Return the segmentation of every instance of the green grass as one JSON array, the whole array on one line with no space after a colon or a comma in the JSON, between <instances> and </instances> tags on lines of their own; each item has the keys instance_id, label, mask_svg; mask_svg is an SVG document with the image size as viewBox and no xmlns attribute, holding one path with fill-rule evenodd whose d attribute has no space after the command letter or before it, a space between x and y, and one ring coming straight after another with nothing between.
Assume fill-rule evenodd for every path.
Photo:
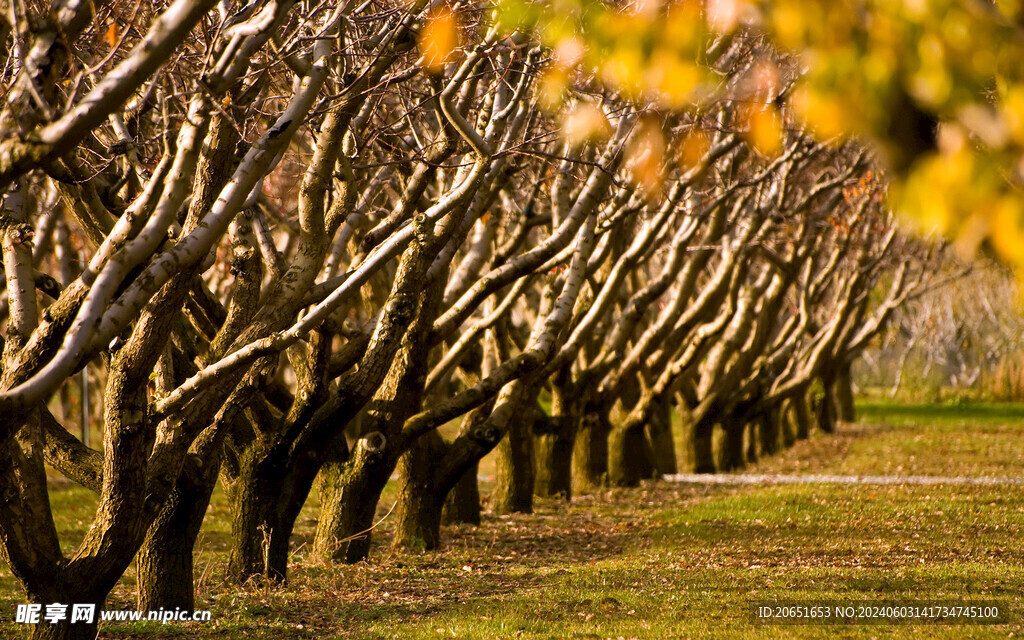
<instances>
[{"instance_id":1,"label":"green grass","mask_svg":"<svg viewBox=\"0 0 1024 640\"><path fill-rule=\"evenodd\" d=\"M386 546L392 523L385 521L371 562L337 568L307 561L305 550L315 525L317 506L313 499L299 519L290 584L283 589L237 588L223 582L225 554L230 535L224 498L218 491L204 527L199 549L199 606L213 610L211 624L125 625L106 628L100 637L135 638L506 638L1004 638L1024 635L1024 502L1020 486L845 486L801 485L719 488L652 483L636 490L611 490L569 502L539 501L536 514L500 518L488 515L482 527L448 527L443 550L424 554L391 553ZM862 406L862 424L844 426L836 436L816 436L761 464L757 471L788 472L1008 475L1024 476L1023 409L1011 406L900 406L879 404ZM764 625L751 621L751 603L775 600L994 600L1011 610L1011 624L991 626L933 625ZM53 492L58 525L69 544L81 536L95 501L88 492L69 488ZM0 572L0 612L23 600L7 570ZM132 572L112 595L113 608L132 608ZM3 618L0 638L23 638L26 631ZM382 510L391 506L388 492Z\"/></svg>"}]
</instances>

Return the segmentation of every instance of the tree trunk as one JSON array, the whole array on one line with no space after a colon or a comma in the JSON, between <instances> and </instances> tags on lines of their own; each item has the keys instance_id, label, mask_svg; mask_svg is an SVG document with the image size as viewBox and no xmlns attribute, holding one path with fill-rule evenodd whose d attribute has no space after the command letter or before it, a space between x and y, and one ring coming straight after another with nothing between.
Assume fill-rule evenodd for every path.
<instances>
[{"instance_id":1,"label":"tree trunk","mask_svg":"<svg viewBox=\"0 0 1024 640\"><path fill-rule=\"evenodd\" d=\"M535 399L531 397L524 400L523 405L526 409L520 419L512 422L505 437L498 445L496 484L491 494L492 511L497 514L520 513L532 513L533 500L533 483L532 426L535 411L537 411Z\"/></svg>"},{"instance_id":2,"label":"tree trunk","mask_svg":"<svg viewBox=\"0 0 1024 640\"><path fill-rule=\"evenodd\" d=\"M781 408L774 416L777 423L777 429L781 429L783 445L786 448L792 447L797 438L795 411L794 407L795 401L791 399L783 402Z\"/></svg>"},{"instance_id":3,"label":"tree trunk","mask_svg":"<svg viewBox=\"0 0 1024 640\"><path fill-rule=\"evenodd\" d=\"M834 385L834 390L838 419L845 422L855 422L856 416L851 369L851 364L844 364L839 370Z\"/></svg>"},{"instance_id":4,"label":"tree trunk","mask_svg":"<svg viewBox=\"0 0 1024 640\"><path fill-rule=\"evenodd\" d=\"M399 269L407 268L405 276L396 278L388 304L395 327L401 327L403 318L411 318L385 376L367 405L361 428L363 434L346 463L339 469L322 477L321 516L314 543L314 555L322 559L354 563L365 559L368 554L376 509L381 493L402 456L414 448L444 441L437 434L425 436L425 445L407 441L402 432L406 420L420 409L427 375L427 363L431 348L428 334L438 313L444 290L444 277L438 277L425 288L414 286L414 282L425 278L436 251L441 249L447 241L444 236L434 236L431 229L425 226L417 231L417 243L409 246ZM416 485L429 481L429 476L419 477L420 472L431 472L431 460L429 456L424 464L412 464L404 468L410 474L408 490L416 491ZM439 523L443 495L434 509ZM419 462L418 452L406 458L407 462Z\"/></svg>"},{"instance_id":5,"label":"tree trunk","mask_svg":"<svg viewBox=\"0 0 1024 640\"><path fill-rule=\"evenodd\" d=\"M143 611L160 609L194 611L194 546L209 502L210 492L197 487L193 490L179 479L177 486L148 532L145 540L136 557L138 577L137 609Z\"/></svg>"},{"instance_id":6,"label":"tree trunk","mask_svg":"<svg viewBox=\"0 0 1024 640\"><path fill-rule=\"evenodd\" d=\"M398 465L400 477L396 511L396 527L393 546L422 551L436 549L440 544L440 525L444 495L439 495L436 484L436 470L433 464L444 456L447 446L441 436L434 430L417 439L400 459Z\"/></svg>"},{"instance_id":7,"label":"tree trunk","mask_svg":"<svg viewBox=\"0 0 1024 640\"><path fill-rule=\"evenodd\" d=\"M733 422L724 427L725 438L721 454L721 462L720 467L726 471L730 471L743 468L745 465L744 450L744 439L745 425L741 423L737 424Z\"/></svg>"},{"instance_id":8,"label":"tree trunk","mask_svg":"<svg viewBox=\"0 0 1024 640\"><path fill-rule=\"evenodd\" d=\"M201 436L194 449L186 458L172 494L151 526L136 557L138 577L137 609L142 611L160 609L194 611L194 548L217 478L220 466L220 439Z\"/></svg>"},{"instance_id":9,"label":"tree trunk","mask_svg":"<svg viewBox=\"0 0 1024 640\"><path fill-rule=\"evenodd\" d=\"M747 433L747 440L746 463L755 464L758 460L758 443L761 429L758 420L752 420L747 425L745 429Z\"/></svg>"},{"instance_id":10,"label":"tree trunk","mask_svg":"<svg viewBox=\"0 0 1024 640\"><path fill-rule=\"evenodd\" d=\"M572 465L574 442L583 407L578 395L580 387L572 382L571 366L565 366L551 380L551 415L545 420L537 420L534 424L535 442L535 494L542 497L553 497L560 496L568 500L572 494Z\"/></svg>"},{"instance_id":11,"label":"tree trunk","mask_svg":"<svg viewBox=\"0 0 1024 640\"><path fill-rule=\"evenodd\" d=\"M353 563L366 559L371 543L371 529L381 493L395 466L395 462L385 449L386 442L382 433L372 432L359 440L347 462L326 464L321 470L318 482L321 510L313 547L313 556L323 561Z\"/></svg>"},{"instance_id":12,"label":"tree trunk","mask_svg":"<svg viewBox=\"0 0 1024 640\"><path fill-rule=\"evenodd\" d=\"M779 445L781 426L781 422L783 419L783 413L777 409L771 409L764 412L758 419L761 450L763 455L775 455L779 450Z\"/></svg>"},{"instance_id":13,"label":"tree trunk","mask_svg":"<svg viewBox=\"0 0 1024 640\"><path fill-rule=\"evenodd\" d=\"M553 497L560 496L566 499L570 499L572 478L571 471L574 429L573 424L574 416L561 411L559 415L549 417L539 416L534 422L534 494L541 497Z\"/></svg>"},{"instance_id":14,"label":"tree trunk","mask_svg":"<svg viewBox=\"0 0 1024 640\"><path fill-rule=\"evenodd\" d=\"M808 403L806 393L800 393L793 399L793 412L796 428L796 439L803 440L809 438L810 422L810 418L808 410Z\"/></svg>"},{"instance_id":15,"label":"tree trunk","mask_svg":"<svg viewBox=\"0 0 1024 640\"><path fill-rule=\"evenodd\" d=\"M833 391L833 380L823 380L823 392L819 404L816 408L817 425L819 430L824 433L834 433L836 422L836 403Z\"/></svg>"},{"instance_id":16,"label":"tree trunk","mask_svg":"<svg viewBox=\"0 0 1024 640\"><path fill-rule=\"evenodd\" d=\"M646 434L652 454L655 471L657 475L669 475L678 473L678 466L672 429L672 411L671 404L667 402L659 402L657 407L652 410L650 420L646 426Z\"/></svg>"},{"instance_id":17,"label":"tree trunk","mask_svg":"<svg viewBox=\"0 0 1024 640\"><path fill-rule=\"evenodd\" d=\"M717 470L715 460L713 444L714 424L708 420L701 419L693 427L694 473L715 473Z\"/></svg>"},{"instance_id":18,"label":"tree trunk","mask_svg":"<svg viewBox=\"0 0 1024 640\"><path fill-rule=\"evenodd\" d=\"M571 469L573 444L571 440L554 433L538 435L535 439L534 445L535 455L535 478L534 491L537 496L544 497L561 497L567 500L571 498L572 492L572 478Z\"/></svg>"},{"instance_id":19,"label":"tree trunk","mask_svg":"<svg viewBox=\"0 0 1024 640\"><path fill-rule=\"evenodd\" d=\"M430 484L428 489L419 493L409 493L409 505L415 505L417 509L408 508L399 520L410 520L409 524L399 524L398 531L411 532L396 534L396 543L405 544L415 537L424 540L440 540L440 523L463 523L480 524L480 501L477 477L479 460L497 446L501 434L488 421L492 407L483 407L471 412L465 417L458 437L443 448L443 455L439 454L428 460L423 469L430 474ZM438 435L433 432L423 437L432 437Z\"/></svg>"},{"instance_id":20,"label":"tree trunk","mask_svg":"<svg viewBox=\"0 0 1024 640\"><path fill-rule=\"evenodd\" d=\"M88 598L73 590L69 590L66 596L52 599L46 602L36 602L44 607L40 613L40 622L33 626L30 640L96 640L98 633L98 623L105 598ZM94 600L95 608L92 623L80 621L71 624L72 610L72 604L86 604ZM52 625L42 619L48 605L57 602L68 605L65 619Z\"/></svg>"},{"instance_id":21,"label":"tree trunk","mask_svg":"<svg viewBox=\"0 0 1024 640\"><path fill-rule=\"evenodd\" d=\"M615 486L637 486L641 478L653 476L654 467L643 424L631 423L629 417L635 407L644 401L637 383L623 385L620 397L616 399L607 415L612 428L608 438L608 482Z\"/></svg>"},{"instance_id":22,"label":"tree trunk","mask_svg":"<svg viewBox=\"0 0 1024 640\"><path fill-rule=\"evenodd\" d=\"M652 454L642 426L635 426L631 428L613 428L608 440L608 482L614 486L634 487L638 486L641 478L651 478L654 473L654 466L652 462Z\"/></svg>"},{"instance_id":23,"label":"tree trunk","mask_svg":"<svg viewBox=\"0 0 1024 640\"><path fill-rule=\"evenodd\" d=\"M318 460L307 457L293 460L290 447L282 441L270 447L254 445L247 448L239 466L239 471L232 494L232 542L228 563L228 577L238 585L256 577L261 577L280 584L286 581L291 536L295 520L303 505L310 489L317 470Z\"/></svg>"},{"instance_id":24,"label":"tree trunk","mask_svg":"<svg viewBox=\"0 0 1024 640\"><path fill-rule=\"evenodd\" d=\"M602 485L607 475L609 424L598 411L587 411L580 422L573 445L571 472L572 494L577 495L587 493Z\"/></svg>"},{"instance_id":25,"label":"tree trunk","mask_svg":"<svg viewBox=\"0 0 1024 640\"><path fill-rule=\"evenodd\" d=\"M442 512L442 524L464 524L481 525L481 506L478 480L479 464L474 462L447 495Z\"/></svg>"},{"instance_id":26,"label":"tree trunk","mask_svg":"<svg viewBox=\"0 0 1024 640\"><path fill-rule=\"evenodd\" d=\"M254 578L263 577L276 581L284 581L285 575L271 573L270 560L271 537L274 533L269 511L270 504L276 503L278 486L282 479L279 474L274 477L268 471L270 461L265 453L253 451L260 448L255 446L247 450L241 464L231 506L232 516L232 538L228 564L228 578L236 584L243 584Z\"/></svg>"},{"instance_id":27,"label":"tree trunk","mask_svg":"<svg viewBox=\"0 0 1024 640\"><path fill-rule=\"evenodd\" d=\"M520 426L514 425L506 436L498 446L497 459L496 482L490 500L494 514L525 513L532 513L533 481L533 464L531 452L532 444L529 435L513 433L522 430Z\"/></svg>"}]
</instances>

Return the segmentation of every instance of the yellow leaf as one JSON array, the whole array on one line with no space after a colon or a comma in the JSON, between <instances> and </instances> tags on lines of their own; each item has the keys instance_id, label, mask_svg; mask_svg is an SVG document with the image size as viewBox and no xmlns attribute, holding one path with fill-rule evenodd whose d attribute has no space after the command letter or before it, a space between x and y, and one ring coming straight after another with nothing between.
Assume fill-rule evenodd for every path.
<instances>
[{"instance_id":1,"label":"yellow leaf","mask_svg":"<svg viewBox=\"0 0 1024 640\"><path fill-rule=\"evenodd\" d=\"M539 82L539 90L538 101L541 107L549 111L555 111L560 107L564 99L568 85L568 76L565 69L561 67L553 67L546 70L542 75Z\"/></svg>"},{"instance_id":2,"label":"yellow leaf","mask_svg":"<svg viewBox=\"0 0 1024 640\"><path fill-rule=\"evenodd\" d=\"M665 107L678 109L687 106L692 102L695 91L703 80L701 72L697 66L691 62L682 60L679 54L666 48L660 48L652 54L645 76L647 86L658 94L659 100Z\"/></svg>"},{"instance_id":3,"label":"yellow leaf","mask_svg":"<svg viewBox=\"0 0 1024 640\"><path fill-rule=\"evenodd\" d=\"M707 135L703 132L692 128L681 141L677 151L677 160L682 167L686 169L691 169L698 165L702 158L706 155L710 148L710 141Z\"/></svg>"},{"instance_id":4,"label":"yellow leaf","mask_svg":"<svg viewBox=\"0 0 1024 640\"><path fill-rule=\"evenodd\" d=\"M643 121L634 133L626 152L626 166L629 171L634 182L644 190L649 196L658 192L662 185L664 177L667 145L660 128L654 120Z\"/></svg>"},{"instance_id":5,"label":"yellow leaf","mask_svg":"<svg viewBox=\"0 0 1024 640\"><path fill-rule=\"evenodd\" d=\"M1007 91L1002 103L1002 116L1005 123L1010 132L1013 139L1018 145L1024 145L1024 87L1015 86Z\"/></svg>"},{"instance_id":6,"label":"yellow leaf","mask_svg":"<svg viewBox=\"0 0 1024 640\"><path fill-rule=\"evenodd\" d=\"M1011 197L1004 197L994 206L990 215L991 239L993 248L1000 257L1019 270L1024 267L1024 213L1018 199Z\"/></svg>"},{"instance_id":7,"label":"yellow leaf","mask_svg":"<svg viewBox=\"0 0 1024 640\"><path fill-rule=\"evenodd\" d=\"M572 36L568 36L560 39L554 49L553 56L556 64L561 67L568 69L574 68L582 61L586 51L584 45L579 38Z\"/></svg>"},{"instance_id":8,"label":"yellow leaf","mask_svg":"<svg viewBox=\"0 0 1024 640\"><path fill-rule=\"evenodd\" d=\"M720 33L728 33L734 30L738 24L741 15L744 8L741 0L707 0L706 7L706 12L708 25L714 30Z\"/></svg>"},{"instance_id":9,"label":"yellow leaf","mask_svg":"<svg viewBox=\"0 0 1024 640\"><path fill-rule=\"evenodd\" d=\"M120 38L120 35L118 26L115 22L110 25L107 30L104 37L105 42L112 48L116 46Z\"/></svg>"},{"instance_id":10,"label":"yellow leaf","mask_svg":"<svg viewBox=\"0 0 1024 640\"><path fill-rule=\"evenodd\" d=\"M845 108L837 97L807 88L803 88L795 92L792 101L793 105L799 115L815 132L821 138L827 140L844 137L850 133L851 129Z\"/></svg>"},{"instance_id":11,"label":"yellow leaf","mask_svg":"<svg viewBox=\"0 0 1024 640\"><path fill-rule=\"evenodd\" d=\"M772 26L779 42L783 47L790 49L797 49L804 45L807 24L806 17L807 8L793 0L782 0L772 5L770 17Z\"/></svg>"},{"instance_id":12,"label":"yellow leaf","mask_svg":"<svg viewBox=\"0 0 1024 640\"><path fill-rule=\"evenodd\" d=\"M642 86L644 66L643 55L639 47L622 42L606 60L601 70L603 78L608 85L615 87L628 97L635 98L639 96Z\"/></svg>"},{"instance_id":13,"label":"yellow leaf","mask_svg":"<svg viewBox=\"0 0 1024 640\"><path fill-rule=\"evenodd\" d=\"M458 45L458 28L455 16L451 10L446 7L442 7L429 16L419 35L419 47L423 60L424 65L430 72L437 72L441 71Z\"/></svg>"},{"instance_id":14,"label":"yellow leaf","mask_svg":"<svg viewBox=\"0 0 1024 640\"><path fill-rule=\"evenodd\" d=\"M770 157L776 156L782 148L782 129L779 115L774 107L769 104L751 107L747 114L747 128L746 137L749 144L757 151L763 155Z\"/></svg>"},{"instance_id":15,"label":"yellow leaf","mask_svg":"<svg viewBox=\"0 0 1024 640\"><path fill-rule=\"evenodd\" d=\"M570 145L575 147L591 140L605 139L611 132L611 128L606 117L599 107L591 103L579 103L563 118L562 132L563 136Z\"/></svg>"}]
</instances>

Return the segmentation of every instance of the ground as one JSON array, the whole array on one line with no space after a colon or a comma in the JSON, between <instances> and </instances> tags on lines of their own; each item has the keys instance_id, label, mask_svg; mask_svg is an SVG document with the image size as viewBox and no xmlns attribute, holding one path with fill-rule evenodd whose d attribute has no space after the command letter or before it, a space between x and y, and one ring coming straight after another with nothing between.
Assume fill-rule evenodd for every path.
<instances>
[{"instance_id":1,"label":"ground","mask_svg":"<svg viewBox=\"0 0 1024 640\"><path fill-rule=\"evenodd\" d=\"M483 526L445 528L443 550L424 554L388 552L389 519L382 521L371 561L354 566L330 567L305 560L319 507L313 499L299 521L289 585L282 589L230 587L223 580L228 532L227 507L218 493L200 541L197 565L198 606L212 610L212 623L140 623L103 627L100 637L141 639L184 638L262 639L319 638L1000 638L1024 636L1024 501L1021 486L785 485L743 487L682 485L660 482L629 490L613 490L571 501L541 500L534 515L486 517ZM757 466L757 473L957 475L1024 477L1024 409L1010 406L866 406L859 424L842 426L835 436L818 435ZM752 620L753 603L774 600L851 601L992 601L1010 612L1008 625L768 625ZM95 500L88 492L67 486L53 491L62 538L69 546L81 538ZM24 600L8 570L0 569L0 638L27 638L28 627L12 623L15 605ZM111 597L111 609L133 609L132 570ZM391 504L386 493L380 516Z\"/></svg>"}]
</instances>

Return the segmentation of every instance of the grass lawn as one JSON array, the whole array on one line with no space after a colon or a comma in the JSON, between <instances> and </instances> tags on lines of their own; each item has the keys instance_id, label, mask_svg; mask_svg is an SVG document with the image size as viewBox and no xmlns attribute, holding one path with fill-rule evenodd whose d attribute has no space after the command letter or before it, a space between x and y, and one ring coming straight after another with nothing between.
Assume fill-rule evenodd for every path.
<instances>
[{"instance_id":1,"label":"grass lawn","mask_svg":"<svg viewBox=\"0 0 1024 640\"><path fill-rule=\"evenodd\" d=\"M222 581L229 533L227 505L218 493L207 519L197 555L199 606L213 611L212 623L124 624L102 628L103 638L497 638L1003 638L1024 636L1024 504L1020 486L824 486L705 487L651 483L634 490L614 490L565 502L540 500L533 516L486 517L483 526L446 528L444 550L426 554L391 553L386 547L390 523L383 522L371 562L331 568L304 560L319 505L312 499L299 521L289 586L279 589L231 587ZM868 405L862 407L863 424L845 426L834 436L817 436L758 466L757 472L1024 476L1024 409L1007 406L923 407ZM1011 612L1008 625L768 625L752 622L751 603L770 600L886 600L995 601ZM66 488L52 491L58 524L68 545L80 539L96 499L84 490ZM8 570L0 568L0 639L27 637L27 627L12 624L15 604L24 600ZM112 595L110 608L134 608L131 571ZM390 495L385 496L382 514L390 507Z\"/></svg>"}]
</instances>

